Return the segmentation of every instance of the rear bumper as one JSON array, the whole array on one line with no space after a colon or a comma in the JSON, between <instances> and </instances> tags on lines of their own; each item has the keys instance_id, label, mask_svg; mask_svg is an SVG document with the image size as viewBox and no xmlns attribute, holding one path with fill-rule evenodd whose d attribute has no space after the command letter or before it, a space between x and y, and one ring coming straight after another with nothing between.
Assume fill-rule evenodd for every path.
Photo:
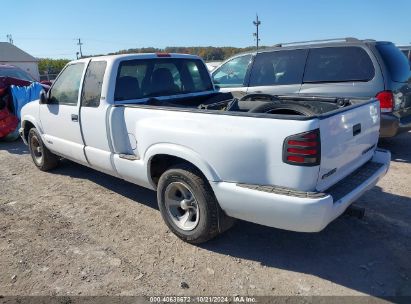
<instances>
[{"instance_id":1,"label":"rear bumper","mask_svg":"<svg viewBox=\"0 0 411 304\"><path fill-rule=\"evenodd\" d=\"M303 192L281 189L274 187L253 187L225 182L217 182L211 183L212 187L221 207L229 216L272 227L301 232L318 232L325 228L328 224L339 216L357 199L366 191L375 186L379 179L385 175L389 167L391 156L389 151L383 150L376 150L365 175L363 171L366 165L355 171L362 176L361 180L351 176L347 177L357 183L347 188L345 179L331 188L329 193ZM339 183L346 191L342 192L338 187Z\"/></svg>"}]
</instances>

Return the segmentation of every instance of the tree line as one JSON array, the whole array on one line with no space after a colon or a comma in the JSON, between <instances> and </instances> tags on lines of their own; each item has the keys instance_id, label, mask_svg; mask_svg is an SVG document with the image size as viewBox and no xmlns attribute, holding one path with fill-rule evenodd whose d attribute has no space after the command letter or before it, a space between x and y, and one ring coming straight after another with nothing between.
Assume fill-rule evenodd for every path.
<instances>
[{"instance_id":1,"label":"tree line","mask_svg":"<svg viewBox=\"0 0 411 304\"><path fill-rule=\"evenodd\" d=\"M143 48L134 48L125 50L121 50L117 52L111 53L111 55L118 54L141 53L154 53L158 52L175 53L179 53L197 55L201 57L206 61L221 61L226 59L236 54L243 52L250 51L255 49L255 47L235 48L237 47L213 47L210 46L206 47L177 47L155 48L151 47Z\"/></svg>"},{"instance_id":2,"label":"tree line","mask_svg":"<svg viewBox=\"0 0 411 304\"><path fill-rule=\"evenodd\" d=\"M38 64L38 68L41 75L50 74L58 74L70 60L66 59L60 59L40 58Z\"/></svg>"},{"instance_id":3,"label":"tree line","mask_svg":"<svg viewBox=\"0 0 411 304\"><path fill-rule=\"evenodd\" d=\"M113 53L109 53L109 55L121 54L138 53L156 53L158 52L175 53L191 54L200 56L206 61L221 61L226 59L238 53L250 51L255 49L255 47L246 47L242 48L230 47L215 47L210 46L206 47L176 47L156 48L152 47L138 48L134 48L122 50ZM63 68L70 60L66 59L60 59L40 58L39 61L39 70L40 74L56 74L60 72ZM89 55L92 56L97 56L95 55Z\"/></svg>"}]
</instances>

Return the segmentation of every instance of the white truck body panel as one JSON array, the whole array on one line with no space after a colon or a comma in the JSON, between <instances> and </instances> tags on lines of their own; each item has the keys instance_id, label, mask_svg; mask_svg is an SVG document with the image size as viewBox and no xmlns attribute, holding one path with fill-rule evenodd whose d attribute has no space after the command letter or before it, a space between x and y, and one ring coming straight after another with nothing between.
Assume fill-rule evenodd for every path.
<instances>
[{"instance_id":1,"label":"white truck body panel","mask_svg":"<svg viewBox=\"0 0 411 304\"><path fill-rule=\"evenodd\" d=\"M353 168L358 168L370 159L373 154L378 141L380 124L379 111L379 103L374 103L363 107L355 108L345 112L341 115L334 115L326 119L320 121L321 138L321 142L326 142L327 146L322 146L320 170L316 189L319 191L324 191L353 171ZM353 131L355 125L360 126L361 132L354 136ZM337 168L336 173L327 177L327 173Z\"/></svg>"},{"instance_id":2,"label":"white truck body panel","mask_svg":"<svg viewBox=\"0 0 411 304\"><path fill-rule=\"evenodd\" d=\"M182 149L207 163L211 170L219 173L213 176L208 176L209 181L222 181L285 186L309 191L315 189L318 173L318 167L305 167L291 166L282 162L282 149L277 149L283 145L284 138L291 134L299 133L319 127L317 121L296 121L291 124L286 120L264 119L257 119L250 117L204 114L206 113L189 113L182 111L178 111L143 108L136 109L131 107L119 108L114 107L111 116L117 116L117 121L125 121L125 127L119 123L111 123L113 134L123 132L134 134L138 144L137 149L134 153L143 159L147 159L147 151L159 144L171 144ZM114 141L114 149L120 153L127 153L128 138L123 136ZM287 172L287 174L278 174L278 172ZM167 149L161 153L168 154ZM117 132L117 127L122 129Z\"/></svg>"}]
</instances>

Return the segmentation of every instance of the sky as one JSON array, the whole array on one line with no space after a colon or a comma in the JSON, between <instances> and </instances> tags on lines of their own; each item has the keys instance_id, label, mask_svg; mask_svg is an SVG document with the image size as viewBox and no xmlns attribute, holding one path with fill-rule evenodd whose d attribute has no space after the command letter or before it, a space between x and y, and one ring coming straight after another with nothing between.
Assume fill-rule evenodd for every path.
<instances>
[{"instance_id":1,"label":"sky","mask_svg":"<svg viewBox=\"0 0 411 304\"><path fill-rule=\"evenodd\" d=\"M2 16L0 20L0 41L7 41L6 35L11 34L15 45L36 57L63 58L74 59L78 50L76 38L82 38L84 55L103 54L129 48L146 47L187 46L226 46L243 47L256 44L252 34L256 29L252 23L257 12L261 20L260 33L260 45L273 45L278 43L346 37L366 38L391 41L397 44L411 44L411 0L254 0L250 1L240 0L171 1L161 0L148 1L144 0L65 0L43 1L14 0L2 2Z\"/></svg>"}]
</instances>

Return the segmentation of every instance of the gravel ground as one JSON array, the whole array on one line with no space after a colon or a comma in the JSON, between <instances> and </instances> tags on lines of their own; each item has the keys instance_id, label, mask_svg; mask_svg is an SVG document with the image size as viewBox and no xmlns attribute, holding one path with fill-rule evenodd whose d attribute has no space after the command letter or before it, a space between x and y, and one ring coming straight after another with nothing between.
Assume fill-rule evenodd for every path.
<instances>
[{"instance_id":1,"label":"gravel ground","mask_svg":"<svg viewBox=\"0 0 411 304\"><path fill-rule=\"evenodd\" d=\"M367 208L366 217L362 220L346 216L339 218L320 233L308 234L289 232L240 221L231 230L206 244L195 246L184 243L167 230L157 209L155 193L134 185L64 160L60 167L53 172L45 173L36 169L23 142L0 143L0 295L242 295L364 295L387 296L411 295L411 133L404 133L394 139L383 141L380 145L391 150L393 154L390 172L376 187L368 192L356 204Z\"/></svg>"}]
</instances>

